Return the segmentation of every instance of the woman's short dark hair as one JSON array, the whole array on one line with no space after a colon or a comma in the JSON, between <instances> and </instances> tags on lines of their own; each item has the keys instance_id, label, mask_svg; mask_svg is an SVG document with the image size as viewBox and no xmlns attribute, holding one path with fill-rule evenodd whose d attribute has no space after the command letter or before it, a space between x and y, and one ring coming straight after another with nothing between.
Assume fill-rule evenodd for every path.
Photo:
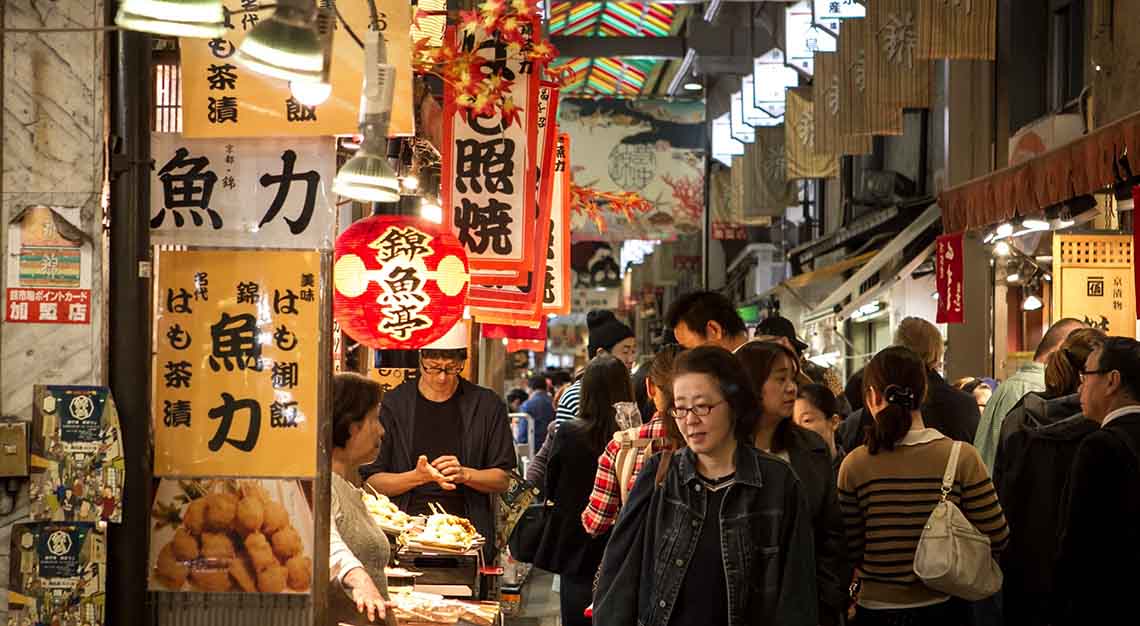
<instances>
[{"instance_id":1,"label":"woman's short dark hair","mask_svg":"<svg viewBox=\"0 0 1140 626\"><path fill-rule=\"evenodd\" d=\"M865 394L873 387L887 403L887 407L874 416L873 423L866 428L866 444L871 455L883 450L891 451L907 433L912 423L911 412L920 408L925 397L927 380L927 366L917 354L903 346L892 346L877 353L864 369L863 388Z\"/></svg>"},{"instance_id":2,"label":"woman's short dark hair","mask_svg":"<svg viewBox=\"0 0 1140 626\"><path fill-rule=\"evenodd\" d=\"M759 416L759 407L751 383L745 370L740 361L728 351L718 346L704 345L681 353L677 358L674 365L674 380L685 374L703 374L709 376L715 380L722 394L732 410L735 422L734 435L738 441L751 442L755 426Z\"/></svg>"},{"instance_id":3,"label":"woman's short dark hair","mask_svg":"<svg viewBox=\"0 0 1140 626\"><path fill-rule=\"evenodd\" d=\"M834 416L839 414L839 407L837 399L833 392L827 386L817 383L811 383L800 387L798 393L798 398L806 400L823 413L826 419L830 420Z\"/></svg>"},{"instance_id":4,"label":"woman's short dark hair","mask_svg":"<svg viewBox=\"0 0 1140 626\"><path fill-rule=\"evenodd\" d=\"M586 429L587 437L599 455L618 428L615 416L614 402L634 402L629 371L621 360L607 354L592 359L586 367L582 377L578 418L585 422L582 426Z\"/></svg>"},{"instance_id":5,"label":"woman's short dark hair","mask_svg":"<svg viewBox=\"0 0 1140 626\"><path fill-rule=\"evenodd\" d=\"M379 383L355 373L339 373L334 376L333 385L333 446L339 448L345 447L350 437L352 424L361 422L374 410L379 407L383 396L382 388Z\"/></svg>"},{"instance_id":6,"label":"woman's short dark hair","mask_svg":"<svg viewBox=\"0 0 1140 626\"><path fill-rule=\"evenodd\" d=\"M781 357L786 357L793 367L793 378L799 373L799 359L795 353L782 344L771 341L754 341L743 344L735 353L747 372L752 384L754 393L762 411L763 401L763 388ZM784 416L788 418L780 422L773 433L771 447L771 452L779 452L789 449L791 431L795 428L799 428L789 416Z\"/></svg>"}]
</instances>

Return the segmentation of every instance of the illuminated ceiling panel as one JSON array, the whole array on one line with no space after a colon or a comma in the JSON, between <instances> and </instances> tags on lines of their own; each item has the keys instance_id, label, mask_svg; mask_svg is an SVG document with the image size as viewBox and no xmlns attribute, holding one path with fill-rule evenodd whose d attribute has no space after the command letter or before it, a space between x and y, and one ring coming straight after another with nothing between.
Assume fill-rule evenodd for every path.
<instances>
[{"instance_id":1,"label":"illuminated ceiling panel","mask_svg":"<svg viewBox=\"0 0 1140 626\"><path fill-rule=\"evenodd\" d=\"M669 4L625 2L600 2L584 3L554 2L551 7L548 29L551 36L644 37L662 37L672 35L677 18L677 7ZM633 58L563 58L556 59L551 65L550 71L567 75L567 84L561 93L571 95L594 95L620 97L636 97L644 91L646 80L665 61Z\"/></svg>"}]
</instances>

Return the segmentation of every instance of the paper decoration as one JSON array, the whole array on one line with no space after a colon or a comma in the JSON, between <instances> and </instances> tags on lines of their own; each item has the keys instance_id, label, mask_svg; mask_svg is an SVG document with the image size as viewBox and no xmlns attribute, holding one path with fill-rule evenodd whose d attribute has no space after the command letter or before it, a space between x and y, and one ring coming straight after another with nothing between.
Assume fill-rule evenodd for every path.
<instances>
[{"instance_id":1,"label":"paper decoration","mask_svg":"<svg viewBox=\"0 0 1140 626\"><path fill-rule=\"evenodd\" d=\"M400 216L373 216L355 222L338 237L334 265L334 313L344 332L365 345L379 349L416 349L440 338L461 318L467 295L469 278L467 257L458 240L443 227L419 218Z\"/></svg>"},{"instance_id":2,"label":"paper decoration","mask_svg":"<svg viewBox=\"0 0 1140 626\"><path fill-rule=\"evenodd\" d=\"M287 477L313 477L316 473L316 442L320 369L320 311L322 306L320 254L300 251L164 250L158 254L153 381L154 475L168 477L228 476Z\"/></svg>"},{"instance_id":3,"label":"paper decoration","mask_svg":"<svg viewBox=\"0 0 1140 626\"><path fill-rule=\"evenodd\" d=\"M838 162L834 154L823 153L815 148L815 128L814 111L811 86L787 89L785 141L787 177L791 179L814 178L830 178L838 175Z\"/></svg>"},{"instance_id":4,"label":"paper decoration","mask_svg":"<svg viewBox=\"0 0 1140 626\"><path fill-rule=\"evenodd\" d=\"M920 41L924 44L918 54L922 59L961 59L996 60L996 38L997 0L919 0Z\"/></svg>"},{"instance_id":5,"label":"paper decoration","mask_svg":"<svg viewBox=\"0 0 1140 626\"><path fill-rule=\"evenodd\" d=\"M818 154L836 156L866 154L872 152L872 138L867 135L841 135L841 121L842 117L841 102L842 84L846 77L840 72L839 53L817 52L815 58L815 77L813 87L813 99L815 130L815 149Z\"/></svg>"}]
</instances>

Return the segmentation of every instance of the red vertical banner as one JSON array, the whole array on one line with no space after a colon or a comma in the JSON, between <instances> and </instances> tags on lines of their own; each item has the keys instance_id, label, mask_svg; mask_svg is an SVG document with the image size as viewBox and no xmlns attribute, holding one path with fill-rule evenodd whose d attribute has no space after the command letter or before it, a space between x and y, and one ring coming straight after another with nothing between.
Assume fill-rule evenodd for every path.
<instances>
[{"instance_id":1,"label":"red vertical banner","mask_svg":"<svg viewBox=\"0 0 1140 626\"><path fill-rule=\"evenodd\" d=\"M940 323L957 324L964 323L963 271L963 233L955 233L938 237L936 243L936 255L935 259L938 302L936 321Z\"/></svg>"},{"instance_id":2,"label":"red vertical banner","mask_svg":"<svg viewBox=\"0 0 1140 626\"><path fill-rule=\"evenodd\" d=\"M557 138L551 170L552 180L550 233L545 262L545 280L543 304L543 312L564 315L570 313L571 307L570 289L571 284L570 271L570 221L571 217L569 157L570 143L569 134L559 133Z\"/></svg>"},{"instance_id":3,"label":"red vertical banner","mask_svg":"<svg viewBox=\"0 0 1140 626\"><path fill-rule=\"evenodd\" d=\"M483 79L497 77L512 84L507 94L517 106L513 115L506 118L498 107L486 116L461 112L456 106L457 93L451 83L444 82L444 134L442 168L442 196L445 224L457 237L467 252L474 284L519 286L526 283L534 254L536 175L538 163L537 119L539 88L544 66L510 54L507 44L494 38L481 41L469 36L463 43L463 49L476 50L492 73ZM447 36L457 37L453 29Z\"/></svg>"}]
</instances>

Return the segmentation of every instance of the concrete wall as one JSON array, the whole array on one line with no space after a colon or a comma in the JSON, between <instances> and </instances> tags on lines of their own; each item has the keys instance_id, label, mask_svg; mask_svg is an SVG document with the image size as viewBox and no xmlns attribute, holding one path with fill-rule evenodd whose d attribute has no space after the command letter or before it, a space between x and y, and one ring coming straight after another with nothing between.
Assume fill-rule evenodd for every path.
<instances>
[{"instance_id":1,"label":"concrete wall","mask_svg":"<svg viewBox=\"0 0 1140 626\"><path fill-rule=\"evenodd\" d=\"M7 33L3 35L4 65L2 99L3 118L2 171L0 238L7 264L18 251L7 250L9 220L26 206L38 203L82 208L82 228L94 241L92 321L89 325L44 325L0 323L0 413L31 420L32 386L37 383L68 384L96 384L104 382L105 345L103 327L104 295L102 273L103 238L101 196L104 177L104 32L100 31L40 33ZM102 27L104 0L1 0L5 28L14 29ZM14 514L0 520L0 585L7 585L10 524L26 515L26 501L21 501ZM0 287L5 281L6 267L0 274Z\"/></svg>"},{"instance_id":2,"label":"concrete wall","mask_svg":"<svg viewBox=\"0 0 1140 626\"><path fill-rule=\"evenodd\" d=\"M1098 127L1140 110L1140 39L1136 32L1136 17L1140 9L1140 0L1116 0L1112 2L1102 2L1102 13L1094 12L1094 23L1090 25L1092 78L1094 89L1094 121ZM1098 73L1094 68L1098 65L1102 68ZM1107 7L1111 7L1112 13L1110 18Z\"/></svg>"}]
</instances>

